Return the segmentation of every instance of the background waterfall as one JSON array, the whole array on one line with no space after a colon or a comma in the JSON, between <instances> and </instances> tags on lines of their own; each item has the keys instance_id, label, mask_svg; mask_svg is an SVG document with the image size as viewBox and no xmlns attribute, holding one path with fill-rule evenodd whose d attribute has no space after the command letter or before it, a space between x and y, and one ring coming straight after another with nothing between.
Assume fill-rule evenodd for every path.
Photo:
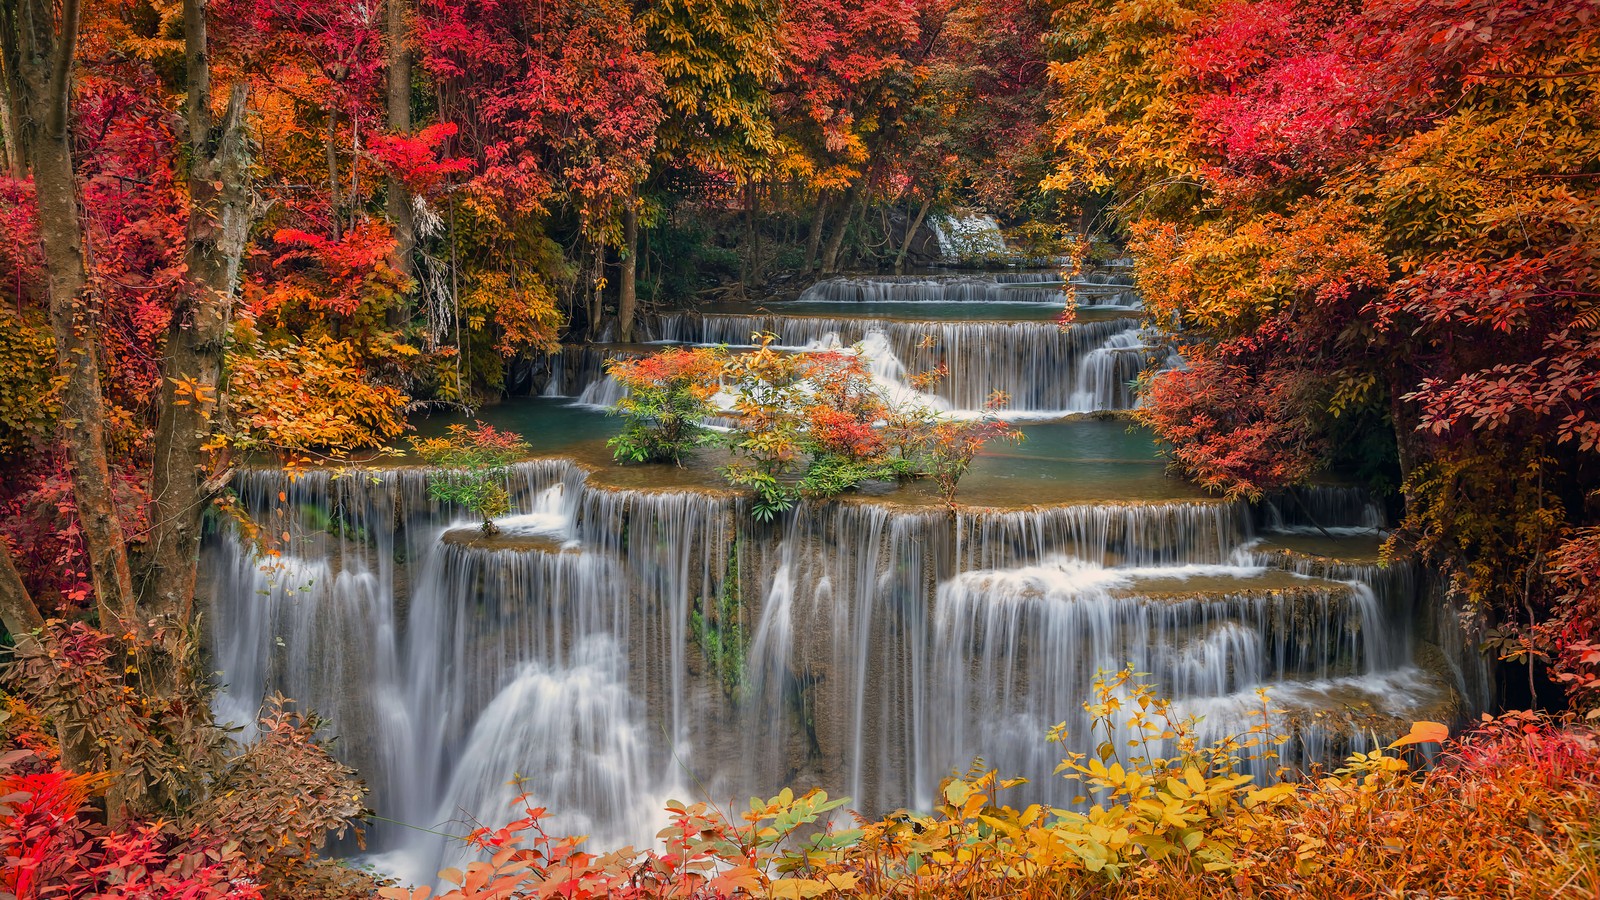
<instances>
[{"instance_id":1,"label":"background waterfall","mask_svg":"<svg viewBox=\"0 0 1600 900\"><path fill-rule=\"evenodd\" d=\"M991 215L970 211L955 211L948 214L931 217L927 222L937 238L942 257L947 261L957 262L968 259L1004 255L1008 249L996 219Z\"/></svg>"},{"instance_id":2,"label":"background waterfall","mask_svg":"<svg viewBox=\"0 0 1600 900\"><path fill-rule=\"evenodd\" d=\"M846 348L873 338L881 349L871 360L876 371L892 366L895 380L945 364L948 374L933 392L956 410L981 410L993 390L1004 391L1009 397L1008 413L1069 413L1127 409L1134 404L1133 382L1159 349L1147 346L1137 318L1118 318L1081 322L1064 329L1051 322L1009 322L913 321L765 315L706 315L670 314L661 318L660 335L666 341L705 345L744 345L755 332L775 333L783 346L798 349Z\"/></svg>"}]
</instances>

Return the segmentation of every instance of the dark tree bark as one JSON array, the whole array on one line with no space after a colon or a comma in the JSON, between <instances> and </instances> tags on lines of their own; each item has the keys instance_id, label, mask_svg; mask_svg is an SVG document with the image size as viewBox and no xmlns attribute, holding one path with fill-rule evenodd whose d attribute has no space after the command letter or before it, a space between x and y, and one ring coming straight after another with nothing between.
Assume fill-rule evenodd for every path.
<instances>
[{"instance_id":1,"label":"dark tree bark","mask_svg":"<svg viewBox=\"0 0 1600 900\"><path fill-rule=\"evenodd\" d=\"M630 198L623 209L623 236L619 256L618 332L620 341L625 343L633 341L633 330L637 304L637 288L638 266L637 251L639 240L638 231L639 219L637 202Z\"/></svg>"},{"instance_id":2,"label":"dark tree bark","mask_svg":"<svg viewBox=\"0 0 1600 900\"><path fill-rule=\"evenodd\" d=\"M0 541L0 622L11 636L14 644L19 647L32 640L31 632L43 626L44 618L33 601L14 565L10 548L4 541Z\"/></svg>"},{"instance_id":3,"label":"dark tree bark","mask_svg":"<svg viewBox=\"0 0 1600 900\"><path fill-rule=\"evenodd\" d=\"M593 244L593 253L588 282L588 297L586 313L587 341L592 343L600 341L604 308L603 297L605 262L607 247L603 242L597 240Z\"/></svg>"},{"instance_id":4,"label":"dark tree bark","mask_svg":"<svg viewBox=\"0 0 1600 900\"><path fill-rule=\"evenodd\" d=\"M752 181L746 188L746 201L744 213L745 234L743 244L744 250L739 287L741 294L747 293L748 289L758 284L762 277L759 219L760 211L760 185Z\"/></svg>"},{"instance_id":5,"label":"dark tree bark","mask_svg":"<svg viewBox=\"0 0 1600 900\"><path fill-rule=\"evenodd\" d=\"M824 229L832 204L832 192L824 191L819 196L809 226L802 271L810 272L817 263Z\"/></svg>"},{"instance_id":6,"label":"dark tree bark","mask_svg":"<svg viewBox=\"0 0 1600 900\"><path fill-rule=\"evenodd\" d=\"M920 206L915 216L911 221L896 257L894 270L897 275L904 272L906 258L916 236L932 206L932 199L925 199Z\"/></svg>"},{"instance_id":7,"label":"dark tree bark","mask_svg":"<svg viewBox=\"0 0 1600 900\"><path fill-rule=\"evenodd\" d=\"M861 196L866 178L864 177L852 184L843 201L843 207L837 223L827 241L822 258L822 274L826 275L837 274L840 252Z\"/></svg>"},{"instance_id":8,"label":"dark tree bark","mask_svg":"<svg viewBox=\"0 0 1600 900\"><path fill-rule=\"evenodd\" d=\"M25 176L25 168L17 138L17 118L8 97L4 102L0 102L0 130L3 134L4 166L12 178L20 179Z\"/></svg>"},{"instance_id":9,"label":"dark tree bark","mask_svg":"<svg viewBox=\"0 0 1600 900\"><path fill-rule=\"evenodd\" d=\"M407 0L389 0L387 8L387 104L388 128L394 134L405 134L411 131L411 100L412 60L409 45L409 5ZM390 265L409 279L415 279L414 256L416 237L412 195L399 180L391 176L387 183L386 211L394 229L395 247ZM394 311L398 320L390 323L397 325L409 318L410 309L409 304Z\"/></svg>"}]
</instances>

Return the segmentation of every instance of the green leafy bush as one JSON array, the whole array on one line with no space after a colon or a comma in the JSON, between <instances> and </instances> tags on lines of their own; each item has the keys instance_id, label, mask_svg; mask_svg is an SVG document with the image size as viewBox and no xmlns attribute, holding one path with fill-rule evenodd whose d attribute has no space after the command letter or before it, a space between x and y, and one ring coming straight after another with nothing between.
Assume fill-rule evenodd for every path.
<instances>
[{"instance_id":1,"label":"green leafy bush","mask_svg":"<svg viewBox=\"0 0 1600 900\"><path fill-rule=\"evenodd\" d=\"M496 532L492 519L510 512L506 480L510 463L531 449L520 437L485 424L471 429L464 425L451 425L445 438L412 439L413 448L426 462L446 470L430 474L428 482L429 494L432 499L459 505L482 517L481 529L485 535Z\"/></svg>"},{"instance_id":2,"label":"green leafy bush","mask_svg":"<svg viewBox=\"0 0 1600 900\"><path fill-rule=\"evenodd\" d=\"M617 460L639 463L668 461L681 465L683 455L694 446L704 442L709 432L701 422L715 412L710 400L717 392L725 355L720 349L705 348L687 349L676 348L634 359L609 359L606 372L628 390L614 411L626 419L623 432L607 442Z\"/></svg>"}]
</instances>

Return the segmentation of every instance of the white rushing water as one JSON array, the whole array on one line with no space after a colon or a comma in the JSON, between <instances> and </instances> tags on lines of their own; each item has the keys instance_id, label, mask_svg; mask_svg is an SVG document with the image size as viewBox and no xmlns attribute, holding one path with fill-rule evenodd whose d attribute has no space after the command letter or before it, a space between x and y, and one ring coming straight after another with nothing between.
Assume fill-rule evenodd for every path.
<instances>
[{"instance_id":1,"label":"white rushing water","mask_svg":"<svg viewBox=\"0 0 1600 900\"><path fill-rule=\"evenodd\" d=\"M947 214L931 217L928 222L937 239L943 259L954 262L977 258L1003 256L1008 249L996 219L991 215L967 211L958 211Z\"/></svg>"},{"instance_id":2,"label":"white rushing water","mask_svg":"<svg viewBox=\"0 0 1600 900\"><path fill-rule=\"evenodd\" d=\"M752 333L773 333L783 349L801 351L860 349L873 375L894 399L909 400L923 393L911 387L912 377L943 365L948 373L923 397L929 407L973 415L983 411L992 392L1001 391L1009 398L1000 415L1013 419L1046 419L1074 413L1125 410L1136 405L1134 383L1142 370L1158 362L1169 365L1167 348L1153 342L1135 318L1118 318L1082 322L1063 328L1050 321L914 321L836 317L715 314L701 315L674 314L662 317L660 333L664 341L705 346L747 346ZM615 389L590 386L581 391L579 402L591 402Z\"/></svg>"},{"instance_id":3,"label":"white rushing water","mask_svg":"<svg viewBox=\"0 0 1600 900\"><path fill-rule=\"evenodd\" d=\"M437 835L506 821L519 791L555 812L551 828L592 835L596 847L648 843L664 797L721 800L820 784L871 814L930 803L940 778L980 757L1004 771L1033 779L1032 798L1065 805L1072 793L1050 773L1063 748L1042 738L1058 722L1085 740L1084 700L1095 674L1133 664L1216 735L1246 729L1258 686L1289 711L1290 763L1338 751L1361 739L1348 718L1308 719L1308 713L1350 704L1402 715L1446 703L1455 687L1417 665L1412 581L1397 570L1296 568L1255 547L1256 527L1284 513L1213 502L1097 504L957 515L855 502L800 509L777 533L755 527L725 495L597 490L570 464L543 461L518 467L517 509L494 540L425 499L425 473L408 469L341 477L251 471L240 484L243 500L261 516L288 504L286 555L266 568L234 538L212 544L214 654L228 684L218 711L242 721L268 691L288 691L332 721L340 752L364 773L380 816L369 837L375 864L414 881L461 859L462 846ZM1370 510L1354 490L1309 492L1293 508L1345 529ZM708 653L704 623L731 596L735 619L717 624L735 671L721 671Z\"/></svg>"}]
</instances>

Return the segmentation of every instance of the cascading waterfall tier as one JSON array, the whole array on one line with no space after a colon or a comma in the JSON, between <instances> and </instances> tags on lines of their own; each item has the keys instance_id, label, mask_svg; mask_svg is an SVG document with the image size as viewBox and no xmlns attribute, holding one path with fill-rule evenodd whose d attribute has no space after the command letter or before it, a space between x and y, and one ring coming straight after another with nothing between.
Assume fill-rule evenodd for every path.
<instances>
[{"instance_id":1,"label":"cascading waterfall tier","mask_svg":"<svg viewBox=\"0 0 1600 900\"><path fill-rule=\"evenodd\" d=\"M822 280L807 288L798 298L802 302L853 303L908 303L931 302L991 303L1043 303L1061 305L1068 299L1060 286L1025 283L999 283L988 279L924 277L898 278L863 278L845 277Z\"/></svg>"},{"instance_id":2,"label":"cascading waterfall tier","mask_svg":"<svg viewBox=\"0 0 1600 900\"><path fill-rule=\"evenodd\" d=\"M704 712L689 686L688 633L696 597L717 595L733 545L722 537L735 503L723 494L604 491L587 487L582 470L562 460L521 463L514 472L514 514L492 540L480 535L473 520L429 501L423 469L295 473L253 469L236 477L242 504L258 522L271 522L270 557L229 531L210 543L206 568L213 576L212 648L225 683L217 704L220 719L241 723L251 720L263 696L281 690L331 721L340 752L361 771L372 790L370 804L385 819L447 832L464 820L503 821L517 792L506 783L521 773L537 780L528 787L558 812L554 826L616 844L647 841L663 795L682 782L678 762ZM449 860L450 845L434 835L380 822L369 839L386 868L423 881Z\"/></svg>"},{"instance_id":3,"label":"cascading waterfall tier","mask_svg":"<svg viewBox=\"0 0 1600 900\"><path fill-rule=\"evenodd\" d=\"M799 302L844 304L987 303L995 304L1018 303L1063 305L1069 300L1068 285L1057 272L1040 273L1005 273L986 275L848 276L820 280L801 293ZM1080 306L1138 309L1142 304L1129 277L1100 273L1089 273L1071 280L1072 299Z\"/></svg>"},{"instance_id":4,"label":"cascading waterfall tier","mask_svg":"<svg viewBox=\"0 0 1600 900\"><path fill-rule=\"evenodd\" d=\"M1135 398L1132 384L1152 356L1137 318L1120 318L1082 322L1063 328L1051 322L992 322L874 320L824 317L709 314L671 314L661 317L659 333L662 340L703 345L744 345L757 333L775 333L781 345L801 349L839 348L865 343L874 372L907 388L906 376L945 365L949 372L933 392L956 409L981 410L994 390L1004 391L1010 399L1006 410L1022 412L1089 412L1132 408Z\"/></svg>"},{"instance_id":5,"label":"cascading waterfall tier","mask_svg":"<svg viewBox=\"0 0 1600 900\"><path fill-rule=\"evenodd\" d=\"M565 345L550 370L550 376L542 392L545 397L564 397L573 399L578 404L598 408L607 408L615 405L624 395L623 386L605 372L605 364L612 359L634 357L651 352L653 348L638 345L606 344Z\"/></svg>"},{"instance_id":6,"label":"cascading waterfall tier","mask_svg":"<svg viewBox=\"0 0 1600 900\"><path fill-rule=\"evenodd\" d=\"M772 746L809 747L820 784L839 771L860 809L878 813L908 804L927 808L941 777L981 757L1007 774L1030 778L1027 800L1065 805L1074 793L1051 775L1063 749L1087 750L1088 722L1082 707L1095 674L1132 665L1149 676L1182 712L1203 716L1204 735L1242 734L1261 708L1254 691L1266 687L1274 704L1274 726L1294 734L1282 760L1292 765L1343 750L1367 728L1389 729L1394 722L1334 713L1344 702L1398 716L1436 711L1454 703L1452 687L1416 664L1406 592L1374 589L1365 572L1294 573L1241 555L1253 540L1252 510L1238 503L1195 503L1073 506L1014 512L908 513L863 502L808 511L791 522L771 571L751 659L753 709L764 717L755 728ZM1049 727L1064 721L1076 739L1064 748L1041 740ZM803 734L794 735L794 709L805 710Z\"/></svg>"}]
</instances>

